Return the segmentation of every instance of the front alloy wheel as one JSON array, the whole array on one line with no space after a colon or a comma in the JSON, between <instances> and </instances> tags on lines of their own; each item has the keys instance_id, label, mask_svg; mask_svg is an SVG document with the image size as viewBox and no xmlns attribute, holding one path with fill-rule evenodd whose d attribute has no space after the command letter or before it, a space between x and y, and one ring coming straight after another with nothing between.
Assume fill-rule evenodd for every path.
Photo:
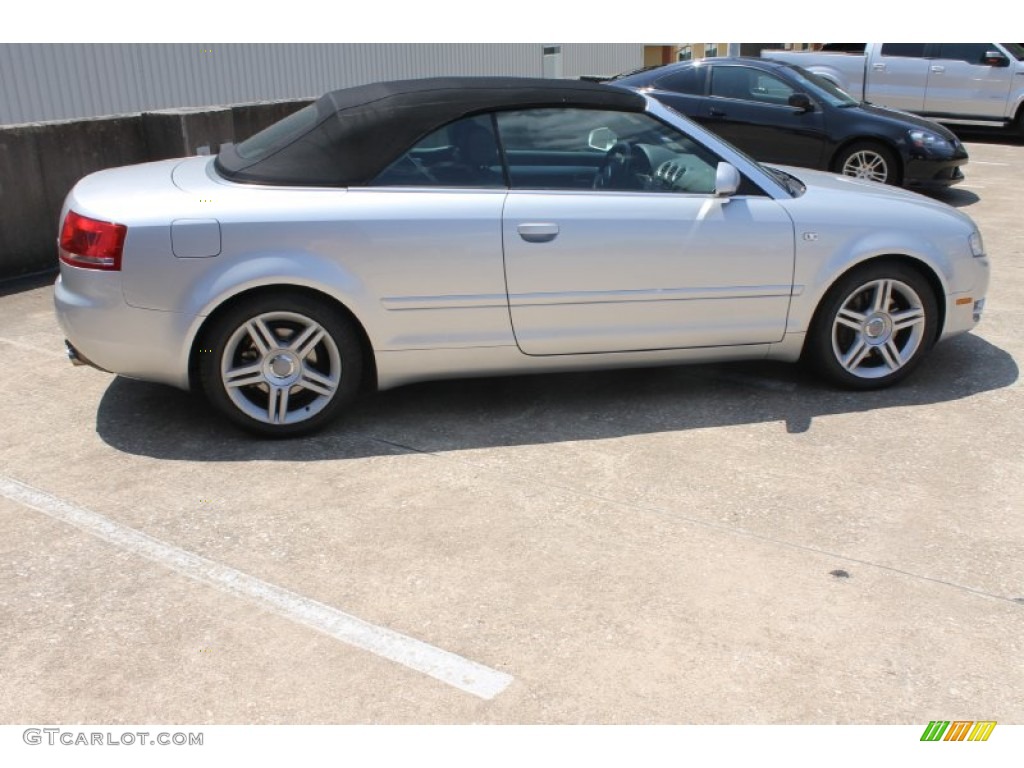
<instances>
[{"instance_id":1,"label":"front alloy wheel","mask_svg":"<svg viewBox=\"0 0 1024 768\"><path fill-rule=\"evenodd\" d=\"M337 410L353 398L358 388L361 368L358 341L349 323L323 301L309 296L294 301L265 298L234 308L212 328L201 353L200 366L204 388L212 403L235 423L251 431L270 436L291 436L312 431L333 417Z\"/></svg>"},{"instance_id":2,"label":"front alloy wheel","mask_svg":"<svg viewBox=\"0 0 1024 768\"><path fill-rule=\"evenodd\" d=\"M837 360L849 374L863 378L881 378L897 371L915 357L924 340L925 312L922 300L911 287L897 280L884 278L864 284L849 295L835 316L832 331L832 348Z\"/></svg>"},{"instance_id":3,"label":"front alloy wheel","mask_svg":"<svg viewBox=\"0 0 1024 768\"><path fill-rule=\"evenodd\" d=\"M917 272L900 265L880 265L855 272L837 284L825 299L809 341L811 356L815 358L820 371L837 383L861 389L881 387L894 383L909 374L934 339L937 305L931 286Z\"/></svg>"},{"instance_id":4,"label":"front alloy wheel","mask_svg":"<svg viewBox=\"0 0 1024 768\"><path fill-rule=\"evenodd\" d=\"M895 155L887 148L875 142L858 142L845 149L836 160L834 166L843 175L897 186L900 182L899 168Z\"/></svg>"}]
</instances>

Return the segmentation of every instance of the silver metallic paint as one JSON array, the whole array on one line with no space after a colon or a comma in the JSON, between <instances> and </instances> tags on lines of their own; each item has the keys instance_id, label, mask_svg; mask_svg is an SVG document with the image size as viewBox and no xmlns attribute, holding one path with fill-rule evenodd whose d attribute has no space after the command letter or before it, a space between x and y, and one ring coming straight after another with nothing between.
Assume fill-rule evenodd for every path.
<instances>
[{"instance_id":1,"label":"silver metallic paint","mask_svg":"<svg viewBox=\"0 0 1024 768\"><path fill-rule=\"evenodd\" d=\"M213 174L210 157L197 157L108 170L84 178L69 194L64 209L128 225L123 272L99 272L62 265L55 291L56 312L68 338L88 359L109 371L186 388L190 353L205 319L228 300L254 288L298 285L325 294L346 307L363 327L371 343L381 389L430 378L759 358L796 360L817 305L835 279L860 262L891 255L911 258L935 273L946 309L942 338L971 329L973 306L956 306L956 297L983 298L988 282L988 259L972 258L968 240L975 228L967 215L914 193L821 172L786 169L808 185L805 194L793 198L774 177L705 130L650 100L648 111L709 147L768 193L754 197L643 193L374 188L348 190L262 187L229 183ZM183 219L216 220L221 234L221 253L209 258L177 258L172 247L171 222ZM547 242L526 242L520 227L542 225Z\"/></svg>"}]
</instances>

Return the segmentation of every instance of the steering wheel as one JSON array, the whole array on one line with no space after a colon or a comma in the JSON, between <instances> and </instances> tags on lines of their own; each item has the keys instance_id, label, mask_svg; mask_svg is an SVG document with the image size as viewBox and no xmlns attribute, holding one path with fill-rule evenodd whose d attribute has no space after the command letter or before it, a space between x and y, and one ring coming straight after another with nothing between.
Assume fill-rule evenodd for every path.
<instances>
[{"instance_id":1,"label":"steering wheel","mask_svg":"<svg viewBox=\"0 0 1024 768\"><path fill-rule=\"evenodd\" d=\"M635 187L632 169L634 158L634 150L632 145L625 141L619 141L614 144L606 154L596 172L593 184L593 189L630 189Z\"/></svg>"},{"instance_id":2,"label":"steering wheel","mask_svg":"<svg viewBox=\"0 0 1024 768\"><path fill-rule=\"evenodd\" d=\"M431 184L436 185L438 181L432 172L418 159L407 153L397 160L392 167L388 169L385 173L392 172L403 174L407 174L410 183L417 183L413 180L419 179L421 184L424 178Z\"/></svg>"}]
</instances>

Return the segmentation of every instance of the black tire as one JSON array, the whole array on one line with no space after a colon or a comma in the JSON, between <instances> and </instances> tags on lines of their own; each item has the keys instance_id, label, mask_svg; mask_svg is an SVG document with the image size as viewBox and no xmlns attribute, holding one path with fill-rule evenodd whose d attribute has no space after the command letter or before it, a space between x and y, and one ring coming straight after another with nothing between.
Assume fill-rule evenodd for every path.
<instances>
[{"instance_id":1,"label":"black tire","mask_svg":"<svg viewBox=\"0 0 1024 768\"><path fill-rule=\"evenodd\" d=\"M326 299L295 291L286 291L276 294L261 294L231 307L205 330L198 344L200 382L210 403L228 419L249 432L268 437L292 437L311 433L327 424L357 397L363 373L361 341L351 321Z\"/></svg>"},{"instance_id":2,"label":"black tire","mask_svg":"<svg viewBox=\"0 0 1024 768\"><path fill-rule=\"evenodd\" d=\"M866 179L892 185L899 186L902 178L899 163L895 154L892 150L880 143L871 141L858 141L842 149L837 155L833 163L834 170L848 176Z\"/></svg>"},{"instance_id":3,"label":"black tire","mask_svg":"<svg viewBox=\"0 0 1024 768\"><path fill-rule=\"evenodd\" d=\"M871 263L852 271L838 280L827 293L818 308L809 332L804 357L821 376L838 385L853 389L877 389L895 384L910 374L937 338L939 313L936 296L928 280L914 268L897 262L884 261Z\"/></svg>"}]
</instances>

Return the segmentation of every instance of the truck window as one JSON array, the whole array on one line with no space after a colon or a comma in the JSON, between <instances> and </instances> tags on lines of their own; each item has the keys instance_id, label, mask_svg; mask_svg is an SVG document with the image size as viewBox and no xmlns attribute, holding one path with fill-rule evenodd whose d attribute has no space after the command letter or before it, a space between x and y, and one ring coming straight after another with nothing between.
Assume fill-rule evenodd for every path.
<instances>
[{"instance_id":1,"label":"truck window","mask_svg":"<svg viewBox=\"0 0 1024 768\"><path fill-rule=\"evenodd\" d=\"M865 54L866 43L826 43L821 47L821 52L860 54Z\"/></svg>"},{"instance_id":2,"label":"truck window","mask_svg":"<svg viewBox=\"0 0 1024 768\"><path fill-rule=\"evenodd\" d=\"M938 58L948 60L955 60L964 61L971 64L981 64L987 51L996 50L994 45L982 43L945 43L940 44Z\"/></svg>"},{"instance_id":3,"label":"truck window","mask_svg":"<svg viewBox=\"0 0 1024 768\"><path fill-rule=\"evenodd\" d=\"M900 57L923 58L925 54L925 43L887 43L882 45L881 56Z\"/></svg>"}]
</instances>

